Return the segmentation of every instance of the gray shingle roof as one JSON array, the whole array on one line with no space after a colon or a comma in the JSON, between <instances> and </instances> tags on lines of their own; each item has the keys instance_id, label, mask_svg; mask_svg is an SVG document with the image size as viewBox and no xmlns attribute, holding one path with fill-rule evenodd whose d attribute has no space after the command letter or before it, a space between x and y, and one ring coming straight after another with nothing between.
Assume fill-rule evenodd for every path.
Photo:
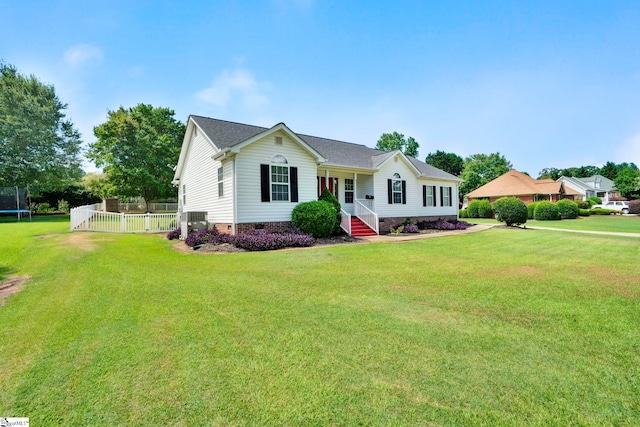
<instances>
[{"instance_id":1,"label":"gray shingle roof","mask_svg":"<svg viewBox=\"0 0 640 427\"><path fill-rule=\"evenodd\" d=\"M327 159L327 165L372 169L376 168L395 153L382 151L362 145L301 134L296 135ZM199 116L189 116L205 133L210 140L220 149L232 147L269 129L267 128L243 124ZM457 177L414 158L408 157L409 161L425 176L453 180L460 180Z\"/></svg>"}]
</instances>

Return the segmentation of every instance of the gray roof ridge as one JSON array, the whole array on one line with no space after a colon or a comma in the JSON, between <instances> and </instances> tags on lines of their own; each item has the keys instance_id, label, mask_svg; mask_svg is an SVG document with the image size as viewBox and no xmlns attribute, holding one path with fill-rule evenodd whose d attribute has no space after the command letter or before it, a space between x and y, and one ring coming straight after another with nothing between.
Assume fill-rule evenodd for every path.
<instances>
[{"instance_id":1,"label":"gray roof ridge","mask_svg":"<svg viewBox=\"0 0 640 427\"><path fill-rule=\"evenodd\" d=\"M370 147L364 144L345 141L332 138L310 135L299 133L292 130L295 134L302 138L307 137L319 139L346 144L353 145L377 151L381 154L388 153L385 151ZM192 114L188 117L194 117L221 122L229 123L229 124L245 126L254 128L258 128L268 130L275 126L281 124L288 127L290 129L284 122L280 122L275 125L271 127L267 127L254 125L227 120L214 118L195 114Z\"/></svg>"},{"instance_id":2,"label":"gray roof ridge","mask_svg":"<svg viewBox=\"0 0 640 427\"><path fill-rule=\"evenodd\" d=\"M370 147L364 144L357 143L339 140L337 139L323 137L303 134L299 133L296 133L298 136L304 139L306 137L315 138L339 143L352 145L373 150L382 152L380 154L386 153L385 151L379 150L375 148Z\"/></svg>"},{"instance_id":3,"label":"gray roof ridge","mask_svg":"<svg viewBox=\"0 0 640 427\"><path fill-rule=\"evenodd\" d=\"M194 114L190 114L189 117L196 117L204 119L227 123L232 124L251 127L257 128L261 128L265 130L271 129L262 126L252 125L244 123L222 119L215 118Z\"/></svg>"}]
</instances>

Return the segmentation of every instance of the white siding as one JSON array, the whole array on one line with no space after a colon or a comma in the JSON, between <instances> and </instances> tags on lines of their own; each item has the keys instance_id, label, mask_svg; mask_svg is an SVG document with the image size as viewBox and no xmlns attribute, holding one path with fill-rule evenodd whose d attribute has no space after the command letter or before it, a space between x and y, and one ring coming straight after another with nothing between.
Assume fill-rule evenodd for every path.
<instances>
[{"instance_id":1,"label":"white siding","mask_svg":"<svg viewBox=\"0 0 640 427\"><path fill-rule=\"evenodd\" d=\"M433 179L417 178L415 172L402 160L398 158L397 163L394 158L388 162L374 175L375 197L374 203L375 211L379 217L401 217L458 215L458 188L456 183ZM406 204L388 204L387 180L392 179L395 173L399 174L402 180L406 180ZM432 207L423 207L422 185L429 185L436 186L437 205ZM441 206L440 187L452 187L452 206Z\"/></svg>"},{"instance_id":2,"label":"white siding","mask_svg":"<svg viewBox=\"0 0 640 427\"><path fill-rule=\"evenodd\" d=\"M418 188L415 171L407 165L404 161L396 157L383 165L381 169L374 175L374 179L375 197L374 201L375 211L379 217L393 217L414 216L418 215L418 208L422 203L421 187ZM392 179L395 173L399 174L402 180L406 180L406 204L389 204L387 194L387 180Z\"/></svg>"},{"instance_id":3,"label":"white siding","mask_svg":"<svg viewBox=\"0 0 640 427\"><path fill-rule=\"evenodd\" d=\"M261 202L260 164L270 164L274 155L281 155L285 157L290 167L298 167L298 202L317 200L316 179L316 166L315 159L305 150L283 132L276 132L241 149L236 157L237 179L238 190L237 195L237 223L290 221L292 209L298 204L290 201ZM282 145L276 145L275 136L282 137Z\"/></svg>"},{"instance_id":4,"label":"white siding","mask_svg":"<svg viewBox=\"0 0 640 427\"><path fill-rule=\"evenodd\" d=\"M432 179L418 179L418 212L415 216L435 216L456 215L457 217L459 207L458 186L456 183L436 180ZM423 197L422 193L423 189L423 185L436 187L436 206L430 206L424 207L422 204ZM451 187L451 206L442 206L442 201L440 195L440 187Z\"/></svg>"},{"instance_id":5,"label":"white siding","mask_svg":"<svg viewBox=\"0 0 640 427\"><path fill-rule=\"evenodd\" d=\"M211 158L217 151L204 137L199 130L196 135L192 134L189 148L180 180L179 197L183 201L183 191L186 185L186 202L183 206L183 211L208 211L208 218L210 223L232 223L233 213L232 161L226 160L222 163ZM223 198L218 198L218 169L222 164L224 168L224 194Z\"/></svg>"}]
</instances>

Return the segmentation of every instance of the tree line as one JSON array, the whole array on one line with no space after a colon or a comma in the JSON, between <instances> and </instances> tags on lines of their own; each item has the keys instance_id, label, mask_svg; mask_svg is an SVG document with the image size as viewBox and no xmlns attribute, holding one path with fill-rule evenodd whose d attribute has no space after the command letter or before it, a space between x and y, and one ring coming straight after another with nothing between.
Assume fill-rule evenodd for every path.
<instances>
[{"instance_id":1,"label":"tree line","mask_svg":"<svg viewBox=\"0 0 640 427\"><path fill-rule=\"evenodd\" d=\"M93 129L96 140L85 149L79 132L66 116L67 105L58 98L53 85L41 82L37 77L21 75L15 66L0 62L0 187L28 187L33 196L50 194L82 199L82 192L89 192L101 198L115 196L144 198L148 208L152 201L175 197L175 189L171 184L174 167L177 163L186 126L176 119L172 109L142 104L129 108L122 107L107 113L107 120ZM499 153L475 154L465 157L439 150L426 156L425 162L462 179L459 196L467 194L512 169L512 163ZM612 180L625 198L640 197L640 172L634 163L615 164L609 161L601 167L589 166L562 169L544 168L538 177L556 179L561 176L586 177L599 174ZM399 150L410 157L418 157L419 144L415 139L394 131L382 134L375 148L386 151ZM81 167L85 157L103 169L102 174L85 174Z\"/></svg>"},{"instance_id":2,"label":"tree line","mask_svg":"<svg viewBox=\"0 0 640 427\"><path fill-rule=\"evenodd\" d=\"M28 187L34 198L50 195L71 198L76 206L82 200L92 200L91 194L82 194L88 191L101 198L116 196L144 198L148 211L151 201L175 197L175 189L171 184L173 169L177 162L186 126L174 118L174 110L142 104L126 109L122 107L108 113L106 121L93 129L97 140L84 149L80 133L66 116L67 105L58 98L53 85L43 83L37 77L21 75L14 66L0 62L0 187ZM104 169L103 173L85 175L81 165L85 157Z\"/></svg>"}]
</instances>

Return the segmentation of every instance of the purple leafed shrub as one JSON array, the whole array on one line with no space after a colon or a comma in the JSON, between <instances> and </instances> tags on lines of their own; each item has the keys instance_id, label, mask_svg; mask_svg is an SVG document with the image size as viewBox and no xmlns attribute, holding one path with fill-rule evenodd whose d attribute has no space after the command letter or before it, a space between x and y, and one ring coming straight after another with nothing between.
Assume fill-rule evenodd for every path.
<instances>
[{"instance_id":1,"label":"purple leafed shrub","mask_svg":"<svg viewBox=\"0 0 640 427\"><path fill-rule=\"evenodd\" d=\"M457 230L466 230L470 225L468 222L464 221L457 221L457 220L453 222L455 225Z\"/></svg>"},{"instance_id":2,"label":"purple leafed shrub","mask_svg":"<svg viewBox=\"0 0 640 427\"><path fill-rule=\"evenodd\" d=\"M450 221L439 219L435 221L421 221L417 224L419 229L449 230L465 230L470 224L464 221L456 221L458 220Z\"/></svg>"},{"instance_id":3,"label":"purple leafed shrub","mask_svg":"<svg viewBox=\"0 0 640 427\"><path fill-rule=\"evenodd\" d=\"M171 231L170 231L166 234L166 238L169 240L172 240L177 239L180 237L181 233L181 229L179 228L178 228Z\"/></svg>"},{"instance_id":4,"label":"purple leafed shrub","mask_svg":"<svg viewBox=\"0 0 640 427\"><path fill-rule=\"evenodd\" d=\"M407 224L406 226L405 224L403 231L406 233L419 233L419 229L417 225L413 224Z\"/></svg>"},{"instance_id":5,"label":"purple leafed shrub","mask_svg":"<svg viewBox=\"0 0 640 427\"><path fill-rule=\"evenodd\" d=\"M295 230L291 230L283 233L269 232L265 230L252 230L235 236L234 243L235 246L249 251L259 251L274 250L289 247L304 247L311 246L315 243L315 239L308 235Z\"/></svg>"},{"instance_id":6,"label":"purple leafed shrub","mask_svg":"<svg viewBox=\"0 0 640 427\"><path fill-rule=\"evenodd\" d=\"M220 234L216 229L208 229L204 230L190 233L185 240L185 245L192 247L203 244L208 243L214 243L214 239Z\"/></svg>"}]
</instances>

